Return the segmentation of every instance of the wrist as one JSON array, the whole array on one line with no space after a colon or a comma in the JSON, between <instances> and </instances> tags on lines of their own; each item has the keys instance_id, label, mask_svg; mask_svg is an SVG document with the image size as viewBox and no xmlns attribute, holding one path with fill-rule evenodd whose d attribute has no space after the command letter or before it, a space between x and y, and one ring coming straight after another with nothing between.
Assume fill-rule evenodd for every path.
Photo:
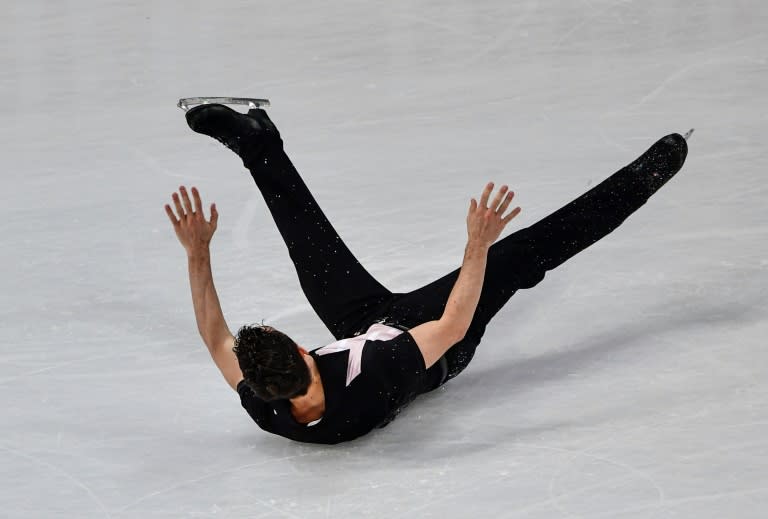
<instances>
[{"instance_id":1,"label":"wrist","mask_svg":"<svg viewBox=\"0 0 768 519\"><path fill-rule=\"evenodd\" d=\"M470 238L467 242L465 249L467 251L483 251L487 252L490 247L490 244L484 241L478 239Z\"/></svg>"},{"instance_id":2,"label":"wrist","mask_svg":"<svg viewBox=\"0 0 768 519\"><path fill-rule=\"evenodd\" d=\"M187 249L187 255L189 260L206 260L210 259L210 249L206 246L199 246Z\"/></svg>"}]
</instances>

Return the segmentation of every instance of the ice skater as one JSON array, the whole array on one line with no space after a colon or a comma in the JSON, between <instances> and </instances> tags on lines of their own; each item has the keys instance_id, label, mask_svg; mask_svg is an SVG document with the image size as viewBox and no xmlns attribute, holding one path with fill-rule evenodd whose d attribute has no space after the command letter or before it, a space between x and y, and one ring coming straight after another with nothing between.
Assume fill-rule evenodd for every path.
<instances>
[{"instance_id":1,"label":"ice skater","mask_svg":"<svg viewBox=\"0 0 768 519\"><path fill-rule=\"evenodd\" d=\"M687 155L687 141L677 133L659 140L640 157L576 199L536 223L496 242L505 226L522 210L518 207L509 210L514 195L505 184L494 194L494 185L488 182L478 200L471 198L466 222L468 237L461 267L409 293L392 293L369 274L349 250L322 211L284 151L282 137L264 110L256 108L245 115L220 104L199 105L187 112L187 122L194 131L215 138L239 155L261 192L283 238L307 300L337 341L310 351L296 344L287 334L265 325L242 326L233 337L223 315L212 278L209 244L218 224L216 204L210 206L210 219L206 219L199 191L181 186L165 210L187 255L193 303L199 332L227 382L238 393L243 407L263 430L298 441L331 444L351 440L387 424L419 395L436 389L462 372L469 364L490 320L518 289L532 289L551 270L613 231L680 170Z\"/></svg>"}]
</instances>

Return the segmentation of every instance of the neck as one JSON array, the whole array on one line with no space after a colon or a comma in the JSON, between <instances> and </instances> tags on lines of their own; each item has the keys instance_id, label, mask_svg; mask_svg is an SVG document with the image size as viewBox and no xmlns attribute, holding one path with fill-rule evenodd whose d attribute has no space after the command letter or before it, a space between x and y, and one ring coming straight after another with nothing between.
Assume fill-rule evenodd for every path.
<instances>
[{"instance_id":1,"label":"neck","mask_svg":"<svg viewBox=\"0 0 768 519\"><path fill-rule=\"evenodd\" d=\"M293 408L298 411L303 411L316 410L320 409L324 410L325 400L321 377L313 358L308 364L311 380L309 387L306 394L301 396L290 399Z\"/></svg>"}]
</instances>

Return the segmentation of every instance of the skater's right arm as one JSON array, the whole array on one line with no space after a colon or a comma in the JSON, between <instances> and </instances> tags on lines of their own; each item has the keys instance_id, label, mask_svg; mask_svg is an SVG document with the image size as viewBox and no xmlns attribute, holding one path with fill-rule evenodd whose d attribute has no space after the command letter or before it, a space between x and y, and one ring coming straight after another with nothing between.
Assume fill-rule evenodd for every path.
<instances>
[{"instance_id":1,"label":"skater's right arm","mask_svg":"<svg viewBox=\"0 0 768 519\"><path fill-rule=\"evenodd\" d=\"M507 193L507 186L502 186L489 206L488 200L493 189L493 183L488 183L483 192L479 204L472 198L467 219L468 239L461 270L447 301L442 317L438 320L424 323L409 330L423 356L427 368L433 365L449 348L463 339L470 325L480 298L487 261L488 250L496 240L507 223L522 210L518 207L504 217L503 215L515 194L511 192Z\"/></svg>"},{"instance_id":2,"label":"skater's right arm","mask_svg":"<svg viewBox=\"0 0 768 519\"><path fill-rule=\"evenodd\" d=\"M178 194L174 193L172 197L176 211L168 204L165 209L178 238L187 253L189 277L194 310L199 332L213 360L232 389L237 391L237 385L243 378L236 355L233 350L234 339L224 318L213 280L209 247L211 239L217 228L218 214L214 203L211 207L211 221L205 219L201 198L196 188L192 188L194 207L185 187L181 186Z\"/></svg>"}]
</instances>

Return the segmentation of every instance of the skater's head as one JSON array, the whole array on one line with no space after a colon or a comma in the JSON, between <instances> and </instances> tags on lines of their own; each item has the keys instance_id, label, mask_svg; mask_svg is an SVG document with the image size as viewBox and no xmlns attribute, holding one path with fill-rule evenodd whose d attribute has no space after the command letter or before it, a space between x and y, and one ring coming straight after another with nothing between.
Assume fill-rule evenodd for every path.
<instances>
[{"instance_id":1,"label":"skater's head","mask_svg":"<svg viewBox=\"0 0 768 519\"><path fill-rule=\"evenodd\" d=\"M294 398L306 394L311 381L311 375L304 358L306 351L300 348L294 341L284 334L268 326L256 325L246 325L239 329L236 336L233 350L236 355L246 383L258 397L266 401Z\"/></svg>"}]
</instances>

